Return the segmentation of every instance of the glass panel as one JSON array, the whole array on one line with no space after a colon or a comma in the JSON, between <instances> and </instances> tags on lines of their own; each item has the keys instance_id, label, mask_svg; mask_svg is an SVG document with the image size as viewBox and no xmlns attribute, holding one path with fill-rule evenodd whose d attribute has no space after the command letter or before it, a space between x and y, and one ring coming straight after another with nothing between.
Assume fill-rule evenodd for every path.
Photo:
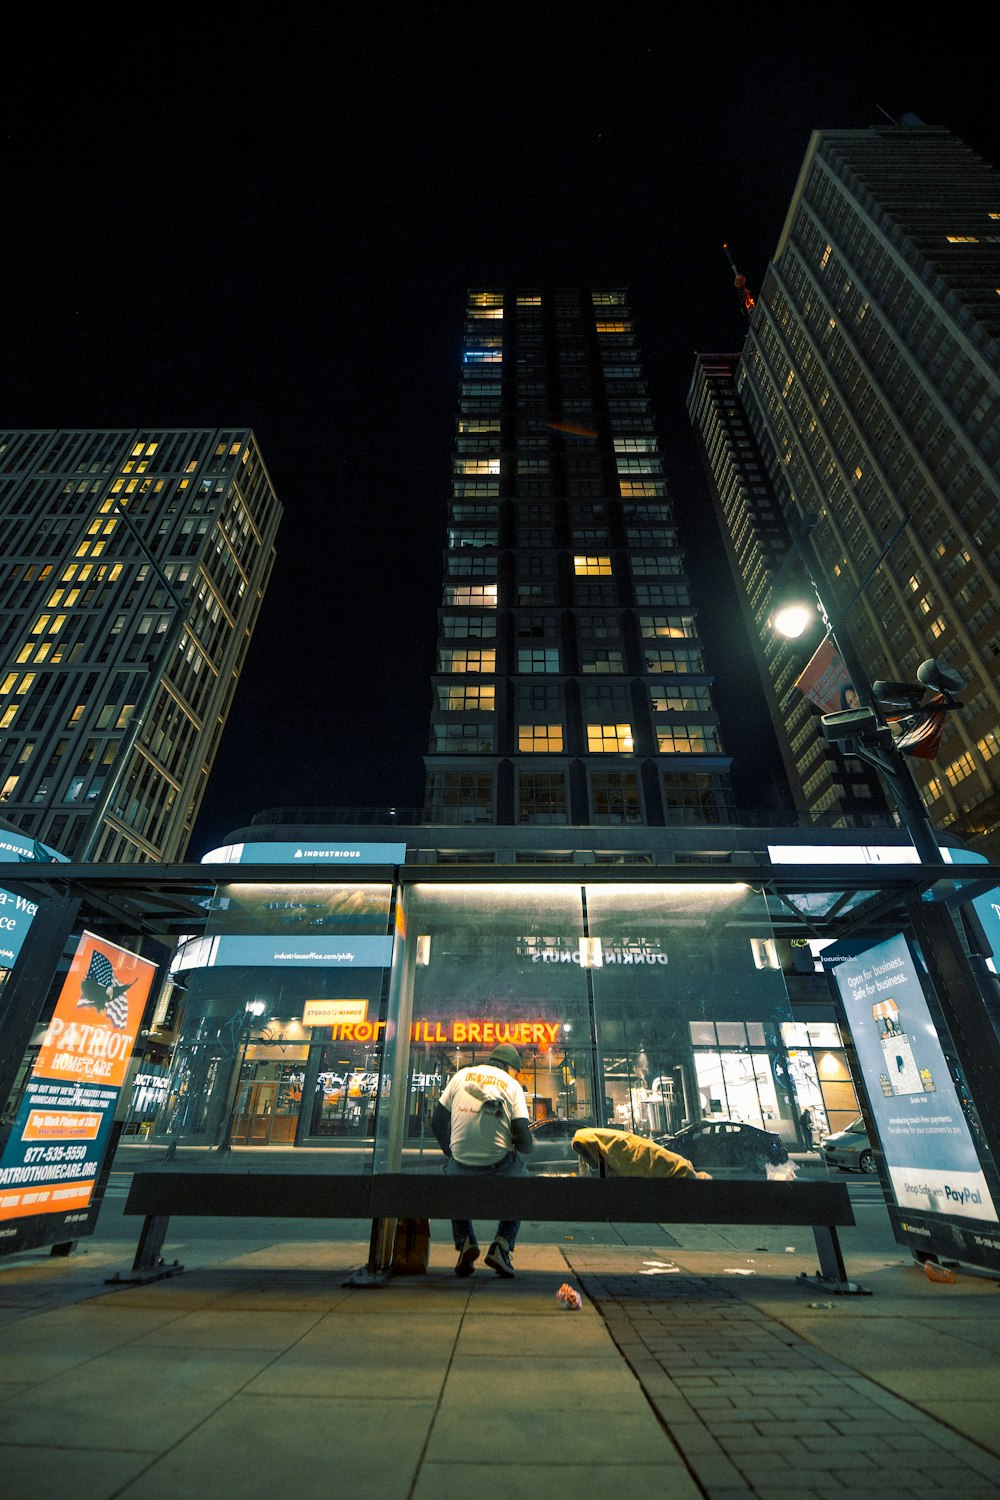
<instances>
[{"instance_id":1,"label":"glass panel","mask_svg":"<svg viewBox=\"0 0 1000 1500\"><path fill-rule=\"evenodd\" d=\"M486 1060L495 1044L510 1042L522 1057L521 1077L532 1121L546 1147L526 1158L529 1170L576 1170L570 1143L576 1124L595 1121L594 1057L587 970L579 963L583 920L580 887L525 885L417 885L406 891L405 918L410 969L399 981L398 1007L394 989L393 1014L407 1018L405 1045L393 1066L394 1077L407 1077L406 1093L396 1100L392 1120L379 1121L387 1153L392 1129L399 1131L402 1168L440 1171L444 1161L429 1126L434 1107L449 1079L459 1068Z\"/></svg>"},{"instance_id":2,"label":"glass panel","mask_svg":"<svg viewBox=\"0 0 1000 1500\"><path fill-rule=\"evenodd\" d=\"M780 1024L792 1020L784 979L779 970L756 968L746 934L771 935L765 899L741 883L733 883L598 885L586 887L588 936L601 942L601 966L593 970L595 1017L607 1123L656 1139L714 1175L763 1175L766 1167L784 1165L789 1147L798 1146L795 1107Z\"/></svg>"},{"instance_id":3,"label":"glass panel","mask_svg":"<svg viewBox=\"0 0 1000 1500\"><path fill-rule=\"evenodd\" d=\"M155 1122L154 1133L180 1145L245 1147L302 1144L314 1137L333 1148L329 1170L358 1171L373 1147L373 1110L368 1101L376 1096L384 1030L384 994L392 941L388 935L390 884L257 885L245 882L220 886L211 902L204 937L188 944L174 971L183 973L186 985L181 1030L166 1098ZM346 1073L346 1099L337 1094L339 1129L332 1130L334 1092L324 1074Z\"/></svg>"}]
</instances>

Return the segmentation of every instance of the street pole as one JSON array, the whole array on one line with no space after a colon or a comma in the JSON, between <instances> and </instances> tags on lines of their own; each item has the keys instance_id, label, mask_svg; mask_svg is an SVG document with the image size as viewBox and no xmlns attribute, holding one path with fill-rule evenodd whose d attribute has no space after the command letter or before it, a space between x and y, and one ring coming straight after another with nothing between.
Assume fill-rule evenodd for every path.
<instances>
[{"instance_id":1,"label":"street pole","mask_svg":"<svg viewBox=\"0 0 1000 1500\"><path fill-rule=\"evenodd\" d=\"M944 863L939 841L906 758L894 744L891 732L882 720L866 671L856 653L851 635L842 616L836 622L829 613L816 577L819 570L816 555L808 536L808 528L804 528L794 541L828 635L834 641L862 704L872 715L874 734L846 735L839 741L825 724L823 733L841 746L842 753L855 755L877 770L887 785L902 825L908 833L923 864L939 865ZM844 613L855 603L889 547L888 542L880 557L849 601Z\"/></svg>"}]
</instances>

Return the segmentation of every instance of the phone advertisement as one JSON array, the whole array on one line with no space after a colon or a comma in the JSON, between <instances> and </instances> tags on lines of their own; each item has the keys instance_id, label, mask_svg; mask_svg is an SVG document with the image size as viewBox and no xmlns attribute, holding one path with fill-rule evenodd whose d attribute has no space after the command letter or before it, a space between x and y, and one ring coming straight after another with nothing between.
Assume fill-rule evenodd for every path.
<instances>
[{"instance_id":1,"label":"phone advertisement","mask_svg":"<svg viewBox=\"0 0 1000 1500\"><path fill-rule=\"evenodd\" d=\"M837 965L833 971L867 1089L888 1176L898 1208L960 1219L997 1223L997 1214L968 1124L927 1003L918 971L906 939L901 934Z\"/></svg>"}]
</instances>

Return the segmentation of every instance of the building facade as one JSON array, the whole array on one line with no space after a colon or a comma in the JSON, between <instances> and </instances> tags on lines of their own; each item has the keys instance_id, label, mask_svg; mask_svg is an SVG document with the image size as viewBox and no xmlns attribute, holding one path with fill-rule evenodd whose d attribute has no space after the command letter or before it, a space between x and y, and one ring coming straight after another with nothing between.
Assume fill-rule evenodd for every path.
<instances>
[{"instance_id":1,"label":"building facade","mask_svg":"<svg viewBox=\"0 0 1000 1500\"><path fill-rule=\"evenodd\" d=\"M623 290L489 289L469 293L427 776L425 816L438 824L608 825L727 822L734 818L728 770L669 496L627 296Z\"/></svg>"},{"instance_id":2,"label":"building facade","mask_svg":"<svg viewBox=\"0 0 1000 1500\"><path fill-rule=\"evenodd\" d=\"M786 506L782 506L736 389L738 354L698 355L687 401L748 636L762 680L761 701L767 706L793 801L798 810L814 821L829 826L878 826L892 821L883 788L873 770L857 757L843 755L824 741L816 708L796 685L803 666L802 642L789 640L769 626L770 615L795 551Z\"/></svg>"},{"instance_id":3,"label":"building facade","mask_svg":"<svg viewBox=\"0 0 1000 1500\"><path fill-rule=\"evenodd\" d=\"M933 821L987 853L997 854L1000 811L1000 596L1000 174L947 131L918 125L815 133L732 380L778 508L794 536L807 528L830 614L845 620L870 677L911 681L921 659L942 658L966 677L962 711L950 715L937 759L912 763ZM816 745L790 671L771 673L803 800L819 814L843 807L843 776L835 758ZM711 421L703 359L691 395L706 448ZM720 458L714 484L719 495L733 482L733 467Z\"/></svg>"},{"instance_id":4,"label":"building facade","mask_svg":"<svg viewBox=\"0 0 1000 1500\"><path fill-rule=\"evenodd\" d=\"M253 434L245 429L0 432L0 822L69 857L121 862L176 861L186 849L271 571L280 508Z\"/></svg>"}]
</instances>

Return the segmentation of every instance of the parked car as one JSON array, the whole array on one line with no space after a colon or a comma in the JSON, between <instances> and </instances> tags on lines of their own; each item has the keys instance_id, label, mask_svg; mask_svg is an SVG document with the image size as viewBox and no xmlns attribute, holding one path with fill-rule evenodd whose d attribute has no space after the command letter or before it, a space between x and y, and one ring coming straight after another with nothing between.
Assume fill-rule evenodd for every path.
<instances>
[{"instance_id":1,"label":"parked car","mask_svg":"<svg viewBox=\"0 0 1000 1500\"><path fill-rule=\"evenodd\" d=\"M675 1133L656 1137L656 1143L687 1158L699 1170L713 1173L720 1169L765 1175L767 1165L779 1166L788 1160L788 1153L779 1135L742 1122L712 1118L691 1123Z\"/></svg>"},{"instance_id":2,"label":"parked car","mask_svg":"<svg viewBox=\"0 0 1000 1500\"><path fill-rule=\"evenodd\" d=\"M592 1118L558 1118L554 1117L536 1122L531 1127L534 1146L530 1155L525 1158L525 1163L529 1171L549 1173L576 1173L578 1159L572 1148L572 1138L578 1129L593 1127L597 1122Z\"/></svg>"},{"instance_id":3,"label":"parked car","mask_svg":"<svg viewBox=\"0 0 1000 1500\"><path fill-rule=\"evenodd\" d=\"M845 1130L826 1136L819 1148L824 1164L842 1171L856 1171L866 1174L875 1174L877 1167L868 1132L863 1119L859 1116Z\"/></svg>"}]
</instances>

